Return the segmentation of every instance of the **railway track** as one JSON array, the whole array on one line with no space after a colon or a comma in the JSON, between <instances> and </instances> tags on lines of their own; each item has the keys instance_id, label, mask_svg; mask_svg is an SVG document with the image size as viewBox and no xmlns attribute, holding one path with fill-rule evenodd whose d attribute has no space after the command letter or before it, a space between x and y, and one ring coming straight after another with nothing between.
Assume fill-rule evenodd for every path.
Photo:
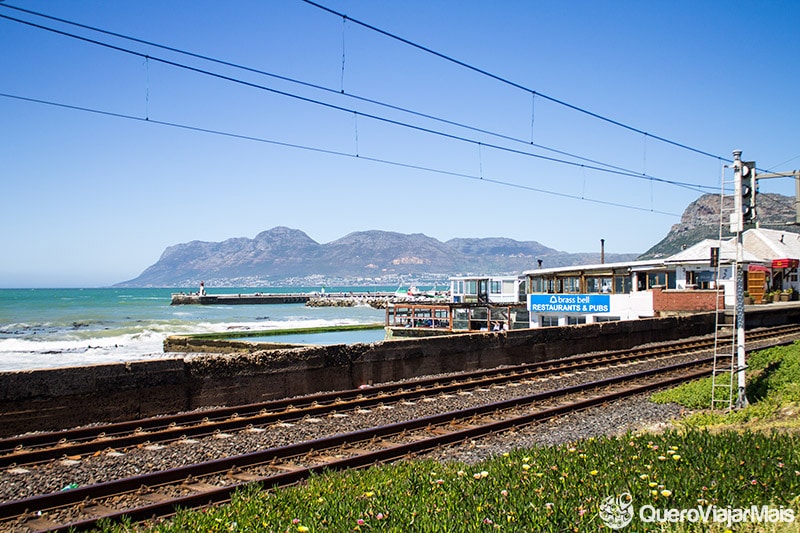
<instances>
[{"instance_id":1,"label":"railway track","mask_svg":"<svg viewBox=\"0 0 800 533\"><path fill-rule=\"evenodd\" d=\"M99 519L119 520L124 515L136 521L173 514L176 508L196 507L227 501L235 490L246 484L257 483L265 487L280 486L297 482L315 470L356 468L392 460L445 445L494 433L706 375L710 372L711 357L707 357L562 388L557 388L517 398L300 442L268 449L56 492L0 503L0 531L30 531L85 530L96 526ZM708 350L714 339L701 339L686 343L673 343L643 350L614 352L577 357L564 361L470 373L449 378L414 382L414 389L395 385L330 395L330 405L321 405L321 394L303 398L309 409L338 409L348 396L361 408L369 402L385 402L390 392L416 395L404 397L403 401L429 394L442 394L442 386L451 391L466 387L480 390L492 383L508 383L514 380L537 379L551 372L577 371L601 364L632 365L634 361L655 357L663 359L685 352ZM774 344L786 343L785 337L800 335L799 328L761 331L760 336ZM248 415L230 416L245 408L258 408L258 416L264 416L265 404L256 404L224 415L226 420L244 418ZM285 403L278 414L284 416L303 409L296 398L291 405ZM169 427L177 421L159 421ZM273 407L282 402L268 402Z\"/></svg>"},{"instance_id":2,"label":"railway track","mask_svg":"<svg viewBox=\"0 0 800 533\"><path fill-rule=\"evenodd\" d=\"M584 355L551 361L463 373L447 378L440 377L405 383L311 395L303 397L106 424L60 431L29 434L0 440L0 468L18 467L66 457L79 457L110 449L119 450L134 446L162 444L189 438L201 438L221 432L230 432L262 427L278 422L288 422L308 416L322 416L337 411L372 408L380 404L386 404L483 387L600 367L604 365L621 364L661 358L713 349L713 338L701 338L646 347ZM800 334L800 326L784 326L749 334L750 340Z\"/></svg>"},{"instance_id":3,"label":"railway track","mask_svg":"<svg viewBox=\"0 0 800 533\"><path fill-rule=\"evenodd\" d=\"M0 503L0 529L11 531L82 531L96 527L99 520L120 520L124 516L136 521L172 515L179 508L196 507L228 501L234 491L248 484L257 483L266 488L297 483L314 471L358 468L398 459L448 444L487 435L622 398L708 375L711 370L711 357L549 391L505 401L406 421L216 460L8 502Z\"/></svg>"}]
</instances>

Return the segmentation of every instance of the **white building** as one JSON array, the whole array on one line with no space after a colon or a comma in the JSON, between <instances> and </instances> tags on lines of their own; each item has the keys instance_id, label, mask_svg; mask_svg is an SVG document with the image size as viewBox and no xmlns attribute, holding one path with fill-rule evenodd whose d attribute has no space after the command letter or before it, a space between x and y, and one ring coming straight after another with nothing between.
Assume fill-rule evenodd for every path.
<instances>
[{"instance_id":1,"label":"white building","mask_svg":"<svg viewBox=\"0 0 800 533\"><path fill-rule=\"evenodd\" d=\"M655 316L652 293L648 290L654 287L675 288L675 270L666 267L661 259L650 260L537 269L523 272L526 278L531 327L559 326L619 320L629 320Z\"/></svg>"},{"instance_id":2,"label":"white building","mask_svg":"<svg viewBox=\"0 0 800 533\"><path fill-rule=\"evenodd\" d=\"M474 302L485 303L513 303L524 302L524 278L517 276L461 276L449 278L450 284L451 303L470 303Z\"/></svg>"},{"instance_id":3,"label":"white building","mask_svg":"<svg viewBox=\"0 0 800 533\"><path fill-rule=\"evenodd\" d=\"M717 289L717 284L723 288L725 296L725 305L732 308L735 304L735 282L733 270L733 264L736 259L736 243L734 239L722 241L707 239L663 260L665 265L675 269L676 289L687 290L691 289L712 290ZM743 268L747 269L748 265L762 264L766 262L745 249L743 253ZM711 265L711 251L714 247L719 249L719 278L715 280L717 276L716 267Z\"/></svg>"}]
</instances>

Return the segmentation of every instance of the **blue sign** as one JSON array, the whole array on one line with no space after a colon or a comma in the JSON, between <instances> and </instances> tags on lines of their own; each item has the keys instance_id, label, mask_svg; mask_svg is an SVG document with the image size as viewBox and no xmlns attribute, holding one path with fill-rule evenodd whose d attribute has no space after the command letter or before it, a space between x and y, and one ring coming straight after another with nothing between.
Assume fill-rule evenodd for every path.
<instances>
[{"instance_id":1,"label":"blue sign","mask_svg":"<svg viewBox=\"0 0 800 533\"><path fill-rule=\"evenodd\" d=\"M528 294L528 308L529 312L548 313L573 314L606 313L610 312L610 295L604 294Z\"/></svg>"}]
</instances>

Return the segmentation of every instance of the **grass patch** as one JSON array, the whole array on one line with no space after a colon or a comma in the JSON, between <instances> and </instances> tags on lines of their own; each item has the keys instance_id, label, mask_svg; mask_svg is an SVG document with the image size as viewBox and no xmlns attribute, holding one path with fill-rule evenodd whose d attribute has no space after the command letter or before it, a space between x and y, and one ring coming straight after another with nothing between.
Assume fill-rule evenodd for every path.
<instances>
[{"instance_id":1,"label":"grass patch","mask_svg":"<svg viewBox=\"0 0 800 533\"><path fill-rule=\"evenodd\" d=\"M716 426L756 430L775 429L800 431L800 423L797 414L800 409L800 344L796 342L790 345L774 347L748 354L746 394L750 403L748 407L728 413L708 410L711 403L711 378L706 378L657 393L652 396L653 401L661 403L674 402L692 409L702 409L703 411L688 416L681 422L691 427L703 427ZM718 379L729 379L726 374Z\"/></svg>"}]
</instances>

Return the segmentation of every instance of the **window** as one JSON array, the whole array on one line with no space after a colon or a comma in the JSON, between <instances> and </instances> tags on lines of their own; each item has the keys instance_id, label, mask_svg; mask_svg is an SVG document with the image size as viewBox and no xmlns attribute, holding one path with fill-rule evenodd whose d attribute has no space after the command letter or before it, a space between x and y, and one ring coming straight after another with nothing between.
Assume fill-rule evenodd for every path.
<instances>
[{"instance_id":1,"label":"window","mask_svg":"<svg viewBox=\"0 0 800 533\"><path fill-rule=\"evenodd\" d=\"M548 292L546 286L546 280L540 277L534 277L530 279L530 293L543 293Z\"/></svg>"},{"instance_id":2,"label":"window","mask_svg":"<svg viewBox=\"0 0 800 533\"><path fill-rule=\"evenodd\" d=\"M631 292L632 288L632 280L630 276L614 276L614 293L619 294L627 294Z\"/></svg>"},{"instance_id":3,"label":"window","mask_svg":"<svg viewBox=\"0 0 800 533\"><path fill-rule=\"evenodd\" d=\"M612 277L591 277L586 279L586 293L612 293Z\"/></svg>"},{"instance_id":4,"label":"window","mask_svg":"<svg viewBox=\"0 0 800 533\"><path fill-rule=\"evenodd\" d=\"M502 281L496 281L494 280L490 282L490 293L493 294L501 294L502 292Z\"/></svg>"},{"instance_id":5,"label":"window","mask_svg":"<svg viewBox=\"0 0 800 533\"><path fill-rule=\"evenodd\" d=\"M702 271L697 273L696 281L698 288L706 290L712 289L714 285L714 272L708 271Z\"/></svg>"},{"instance_id":6,"label":"window","mask_svg":"<svg viewBox=\"0 0 800 533\"><path fill-rule=\"evenodd\" d=\"M453 330L469 330L469 310L462 308L453 309Z\"/></svg>"},{"instance_id":7,"label":"window","mask_svg":"<svg viewBox=\"0 0 800 533\"><path fill-rule=\"evenodd\" d=\"M477 282L474 280L469 280L464 282L465 284L465 289L464 294L473 295L477 295Z\"/></svg>"},{"instance_id":8,"label":"window","mask_svg":"<svg viewBox=\"0 0 800 533\"><path fill-rule=\"evenodd\" d=\"M593 321L597 323L602 322L606 322L619 321L621 317L607 316L595 316Z\"/></svg>"},{"instance_id":9,"label":"window","mask_svg":"<svg viewBox=\"0 0 800 533\"><path fill-rule=\"evenodd\" d=\"M661 272L650 272L648 275L648 288L652 288L656 286L660 286L669 289L675 289L675 272Z\"/></svg>"},{"instance_id":10,"label":"window","mask_svg":"<svg viewBox=\"0 0 800 533\"><path fill-rule=\"evenodd\" d=\"M511 312L512 320L512 325L513 329L526 329L530 327L530 320L529 311L517 310Z\"/></svg>"},{"instance_id":11,"label":"window","mask_svg":"<svg viewBox=\"0 0 800 533\"><path fill-rule=\"evenodd\" d=\"M567 316L567 324L570 325L574 325L585 324L586 322L586 317L584 316Z\"/></svg>"},{"instance_id":12,"label":"window","mask_svg":"<svg viewBox=\"0 0 800 533\"><path fill-rule=\"evenodd\" d=\"M562 283L562 293L577 293L581 292L580 285L580 277L565 277L560 280Z\"/></svg>"},{"instance_id":13,"label":"window","mask_svg":"<svg viewBox=\"0 0 800 533\"><path fill-rule=\"evenodd\" d=\"M558 317L556 316L541 315L539 321L542 327L547 327L558 326Z\"/></svg>"}]
</instances>

